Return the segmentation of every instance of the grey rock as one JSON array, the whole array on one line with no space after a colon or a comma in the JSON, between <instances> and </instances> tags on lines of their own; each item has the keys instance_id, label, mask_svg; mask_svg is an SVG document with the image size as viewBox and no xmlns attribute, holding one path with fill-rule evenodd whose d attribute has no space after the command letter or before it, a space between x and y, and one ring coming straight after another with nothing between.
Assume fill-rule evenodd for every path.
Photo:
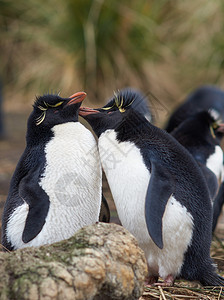
<instances>
[{"instance_id":1,"label":"grey rock","mask_svg":"<svg viewBox=\"0 0 224 300\"><path fill-rule=\"evenodd\" d=\"M142 295L144 286L144 281L147 274L147 266L145 257L143 252L139 247L136 240L129 232L119 225L113 224L99 223L81 229L74 236L67 240L57 243L37 248L27 248L8 253L0 252L0 270L1 274L0 289L0 299L53 300L53 299L62 300L126 300L138 299Z\"/></svg>"}]
</instances>

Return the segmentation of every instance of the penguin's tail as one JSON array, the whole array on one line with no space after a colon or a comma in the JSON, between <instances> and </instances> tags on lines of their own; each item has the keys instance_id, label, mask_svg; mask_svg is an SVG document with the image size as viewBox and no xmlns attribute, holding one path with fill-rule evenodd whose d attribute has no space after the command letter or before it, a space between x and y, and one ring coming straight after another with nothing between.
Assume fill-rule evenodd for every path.
<instances>
[{"instance_id":1,"label":"penguin's tail","mask_svg":"<svg viewBox=\"0 0 224 300\"><path fill-rule=\"evenodd\" d=\"M203 277L200 281L203 286L224 286L224 278L221 276L217 274L213 271L214 272L206 272Z\"/></svg>"}]
</instances>

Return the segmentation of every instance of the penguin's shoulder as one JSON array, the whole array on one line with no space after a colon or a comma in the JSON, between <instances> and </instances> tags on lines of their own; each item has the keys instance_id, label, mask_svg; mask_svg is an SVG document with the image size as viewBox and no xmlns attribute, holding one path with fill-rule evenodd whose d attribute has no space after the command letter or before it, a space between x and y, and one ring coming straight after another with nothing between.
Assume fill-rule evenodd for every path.
<instances>
[{"instance_id":1,"label":"penguin's shoulder","mask_svg":"<svg viewBox=\"0 0 224 300\"><path fill-rule=\"evenodd\" d=\"M28 174L30 170L34 170L38 168L38 170L40 165L44 168L46 161L44 150L44 147L38 145L34 147L26 147L17 164L15 170L11 179L10 184L9 195L13 192L14 194L18 187L18 186L23 178Z\"/></svg>"},{"instance_id":2,"label":"penguin's shoulder","mask_svg":"<svg viewBox=\"0 0 224 300\"><path fill-rule=\"evenodd\" d=\"M175 181L178 181L179 188L184 190L185 186L193 185L188 188L196 193L196 188L192 181L196 181L204 189L206 184L199 168L199 167L193 157L185 147L180 144L175 138L165 131L153 125L137 112L132 111L127 116L126 120L116 128L118 142L127 141L131 142L138 148L139 148L145 164L150 170L152 160L171 173Z\"/></svg>"}]
</instances>

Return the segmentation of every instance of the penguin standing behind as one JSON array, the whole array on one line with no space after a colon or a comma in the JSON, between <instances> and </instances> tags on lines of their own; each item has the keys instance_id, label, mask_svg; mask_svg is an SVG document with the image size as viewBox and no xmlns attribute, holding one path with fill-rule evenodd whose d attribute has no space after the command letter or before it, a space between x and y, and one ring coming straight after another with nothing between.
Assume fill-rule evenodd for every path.
<instances>
[{"instance_id":1,"label":"penguin standing behind","mask_svg":"<svg viewBox=\"0 0 224 300\"><path fill-rule=\"evenodd\" d=\"M191 93L187 98L173 113L170 117L166 126L166 131L171 132L182 122L190 116L201 111L212 109L216 111L220 116L221 120L224 121L224 91L214 86L202 86Z\"/></svg>"},{"instance_id":2,"label":"penguin standing behind","mask_svg":"<svg viewBox=\"0 0 224 300\"><path fill-rule=\"evenodd\" d=\"M122 90L117 96L117 105L108 110L100 109L81 108L79 114L88 121L99 138L99 152L106 150L113 160L101 160L116 206L122 225L130 231L137 239L147 258L149 269L149 283L155 283L158 279L158 275L164 279L164 285L172 285L177 277L189 280L197 280L204 285L224 285L224 279L216 274L210 254L212 220L210 196L205 180L196 162L186 149L167 133L151 124L139 113L127 105L140 96L131 90L123 95ZM122 103L126 104L125 108Z\"/></svg>"},{"instance_id":3,"label":"penguin standing behind","mask_svg":"<svg viewBox=\"0 0 224 300\"><path fill-rule=\"evenodd\" d=\"M167 123L166 127L166 131L170 133L177 127L185 120L199 112L212 110L218 114L221 121L224 122L224 91L214 86L202 86L191 93L187 98L173 113L170 117ZM224 181L222 181L219 188L218 194L215 198L213 206L213 231L215 230L219 217L221 213L224 202ZM222 167L223 159L224 158L220 158L219 166L217 165L217 161L218 153L215 151L210 162L211 166L214 162L217 168Z\"/></svg>"},{"instance_id":4,"label":"penguin standing behind","mask_svg":"<svg viewBox=\"0 0 224 300\"><path fill-rule=\"evenodd\" d=\"M215 111L210 110L208 111L202 111L191 116L184 120L179 125L176 129L171 132L171 135L189 151L198 163L201 169L205 176L210 192L213 201L215 197L218 189L219 184L223 179L223 152L220 146L221 140L223 136L224 132L224 124L220 124L219 117Z\"/></svg>"},{"instance_id":5,"label":"penguin standing behind","mask_svg":"<svg viewBox=\"0 0 224 300\"><path fill-rule=\"evenodd\" d=\"M81 103L86 96L85 92L79 92L68 98L62 98L57 95L45 95L37 98L28 121L26 141L26 148L17 166L11 181L8 197L4 208L2 224L2 243L4 247L10 250L27 247L53 243L70 237L81 227L95 223L99 220L102 191L102 185L101 170L96 142L91 132L78 122L78 113Z\"/></svg>"}]
</instances>

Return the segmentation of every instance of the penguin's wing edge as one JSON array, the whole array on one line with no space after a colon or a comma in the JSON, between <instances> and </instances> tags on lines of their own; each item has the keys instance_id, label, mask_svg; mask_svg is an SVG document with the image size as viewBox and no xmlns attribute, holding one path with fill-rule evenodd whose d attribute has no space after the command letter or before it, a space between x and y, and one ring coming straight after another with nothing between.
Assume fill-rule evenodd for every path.
<instances>
[{"instance_id":1,"label":"penguin's wing edge","mask_svg":"<svg viewBox=\"0 0 224 300\"><path fill-rule=\"evenodd\" d=\"M28 204L29 208L28 214L26 220L25 225L22 236L22 240L24 243L28 243L38 235L44 226L46 217L49 209L49 200L48 196L38 183L40 173L38 169L34 171L30 171L21 181L19 187L19 194L22 199Z\"/></svg>"},{"instance_id":2,"label":"penguin's wing edge","mask_svg":"<svg viewBox=\"0 0 224 300\"><path fill-rule=\"evenodd\" d=\"M167 202L171 195L174 191L174 184L171 173L162 165L155 161L151 161L151 175L147 191L145 203L145 215L147 227L150 236L156 245L161 249L163 248L162 225L162 220L166 206Z\"/></svg>"}]
</instances>

